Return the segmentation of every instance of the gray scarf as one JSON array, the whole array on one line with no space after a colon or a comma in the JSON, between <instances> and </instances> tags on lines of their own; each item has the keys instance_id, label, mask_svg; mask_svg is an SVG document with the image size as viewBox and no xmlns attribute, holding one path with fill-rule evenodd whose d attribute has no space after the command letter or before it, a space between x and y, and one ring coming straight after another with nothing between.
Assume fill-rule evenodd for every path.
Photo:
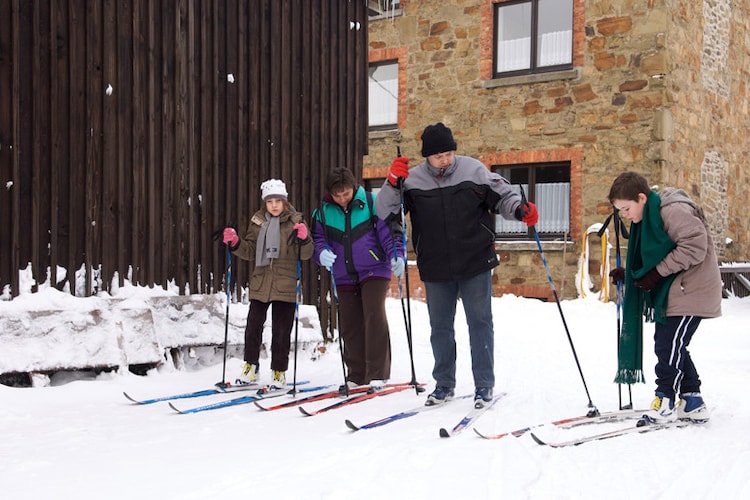
<instances>
[{"instance_id":1,"label":"gray scarf","mask_svg":"<svg viewBox=\"0 0 750 500\"><path fill-rule=\"evenodd\" d=\"M275 217L267 212L265 214L266 220L261 227L256 244L256 257L255 262L256 266L266 266L270 264L271 259L275 259L279 258L280 250L280 222L279 217Z\"/></svg>"}]
</instances>

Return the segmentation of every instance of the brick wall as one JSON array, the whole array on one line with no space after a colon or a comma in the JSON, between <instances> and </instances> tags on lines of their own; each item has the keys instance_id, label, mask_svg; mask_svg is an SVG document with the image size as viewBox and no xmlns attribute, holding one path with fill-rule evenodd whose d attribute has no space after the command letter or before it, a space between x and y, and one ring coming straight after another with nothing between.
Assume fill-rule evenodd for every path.
<instances>
[{"instance_id":1,"label":"brick wall","mask_svg":"<svg viewBox=\"0 0 750 500\"><path fill-rule=\"evenodd\" d=\"M505 294L512 294L525 297L538 298L547 301L554 301L554 296L551 288L548 283L546 286L521 284L517 283L505 284L500 283L501 266L496 268L492 278L493 288L493 296L499 297ZM426 301L426 294L424 284L419 277L419 273L415 262L410 262L408 269L408 288L409 298L422 301ZM407 292L406 277L402 277L400 281L401 288L399 290L399 282L394 276L391 281L389 290L387 296L391 298L396 298L407 297ZM561 291L556 287L558 295Z\"/></svg>"}]
</instances>

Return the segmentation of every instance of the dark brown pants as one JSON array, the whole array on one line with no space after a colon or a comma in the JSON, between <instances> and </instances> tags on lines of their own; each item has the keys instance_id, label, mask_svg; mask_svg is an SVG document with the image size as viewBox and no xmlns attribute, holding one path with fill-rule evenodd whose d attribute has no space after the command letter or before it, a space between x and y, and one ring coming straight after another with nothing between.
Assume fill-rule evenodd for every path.
<instances>
[{"instance_id":1,"label":"dark brown pants","mask_svg":"<svg viewBox=\"0 0 750 500\"><path fill-rule=\"evenodd\" d=\"M296 303L290 302L274 301L267 303L256 300L251 300L245 333L244 360L249 363L258 365L259 361L260 349L262 341L263 327L268 309L272 304L272 323L271 328L272 332L271 353L271 370L284 371L288 369L290 345L290 335L294 320Z\"/></svg>"},{"instance_id":2,"label":"dark brown pants","mask_svg":"<svg viewBox=\"0 0 750 500\"><path fill-rule=\"evenodd\" d=\"M391 350L389 330L385 308L385 298L389 283L385 280L373 279L362 283L356 291L338 291L339 299L340 333L344 342L344 360L347 367L347 380L359 384L368 384L372 380L384 380L390 378Z\"/></svg>"}]
</instances>

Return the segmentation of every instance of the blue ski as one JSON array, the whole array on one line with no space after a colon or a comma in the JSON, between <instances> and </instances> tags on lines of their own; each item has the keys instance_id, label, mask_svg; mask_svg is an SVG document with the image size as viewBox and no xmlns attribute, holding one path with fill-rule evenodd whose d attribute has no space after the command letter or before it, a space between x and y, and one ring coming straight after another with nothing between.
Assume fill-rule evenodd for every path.
<instances>
[{"instance_id":1,"label":"blue ski","mask_svg":"<svg viewBox=\"0 0 750 500\"><path fill-rule=\"evenodd\" d=\"M130 396L126 391L122 394L129 400L134 403L141 405L153 404L153 403L178 399L185 399L205 396L217 394L221 394L253 390L263 390L264 387L257 384L241 384L237 385L230 385L226 387L216 387L209 389L202 390L179 394L163 396L150 399L139 400ZM308 381L304 381L297 384L300 385L308 383Z\"/></svg>"},{"instance_id":2,"label":"blue ski","mask_svg":"<svg viewBox=\"0 0 750 500\"><path fill-rule=\"evenodd\" d=\"M403 411L375 421L359 426L355 425L350 419L345 420L345 424L350 430L355 431L370 429L378 427L411 417L423 412L443 407L445 404L430 406L426 406L423 404L409 410ZM464 399L472 397L473 394L461 396L455 399Z\"/></svg>"},{"instance_id":3,"label":"blue ski","mask_svg":"<svg viewBox=\"0 0 750 500\"><path fill-rule=\"evenodd\" d=\"M494 397L490 402L479 408L474 407L453 427L450 431L445 428L440 428L440 437L445 438L455 436L475 423L478 418L497 403L500 399L507 394L503 392L496 395Z\"/></svg>"},{"instance_id":4,"label":"blue ski","mask_svg":"<svg viewBox=\"0 0 750 500\"><path fill-rule=\"evenodd\" d=\"M301 393L317 391L329 388L332 385L323 385L325 386L309 387L295 390L287 388L271 388L266 390L266 392L245 396L201 406L187 409L180 409L174 406L172 402L169 403L170 408L181 414L186 414L195 413L233 406L245 404L261 400L269 399L286 395L291 395L295 393Z\"/></svg>"}]
</instances>

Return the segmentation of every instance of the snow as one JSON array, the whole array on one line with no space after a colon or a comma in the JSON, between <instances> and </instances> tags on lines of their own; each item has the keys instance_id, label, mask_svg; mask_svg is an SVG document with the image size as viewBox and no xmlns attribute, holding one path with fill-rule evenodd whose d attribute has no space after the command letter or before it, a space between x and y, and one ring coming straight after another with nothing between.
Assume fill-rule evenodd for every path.
<instances>
[{"instance_id":1,"label":"snow","mask_svg":"<svg viewBox=\"0 0 750 500\"><path fill-rule=\"evenodd\" d=\"M295 499L460 498L655 498L662 499L741 498L750 486L750 443L745 432L750 424L750 400L743 395L750 372L750 336L747 331L750 298L723 300L723 317L702 322L690 349L703 380L703 393L714 414L707 425L626 436L558 450L537 445L528 435L492 441L481 439L470 430L449 439L438 438L438 428L454 426L471 405L466 399L383 427L351 433L344 425L345 418L361 424L422 404L426 395L408 391L307 418L295 408L265 413L251 404L190 415L178 415L164 403L136 406L123 397L123 390L140 399L209 388L222 378L221 358L180 368L167 364L140 377L122 369L111 373L67 372L52 377L51 386L28 388L0 387L0 422L2 427L0 483L3 499L60 498L156 498L160 499L253 498ZM491 434L587 412L589 400L556 304L506 295L493 300L495 328L497 390L508 393L475 427ZM561 305L592 401L601 412L618 408L618 386L612 383L616 366L616 306L591 298L563 301ZM64 299L60 293L42 292L0 302L0 315L19 314L24 310L64 309L70 320L102 308L102 297ZM310 380L312 385L341 383L342 369L337 343L331 343L324 354L313 348L298 351L297 380ZM432 389L428 315L424 303L412 300L413 348L417 379ZM412 379L401 301L387 299L393 350L392 382ZM456 323L458 343L457 394L473 392L465 320L459 306ZM641 408L651 403L653 385L652 325L647 325L644 358L647 383L632 387L633 402ZM223 337L223 329L200 323L200 315L189 315L182 321L163 324L159 327L200 331L211 341ZM165 291L125 286L113 298L142 305ZM187 408L238 396L234 394L175 401L175 406ZM539 436L553 438L593 431L589 428L569 430L539 428ZM60 343L44 348L62 357L81 346ZM230 358L225 366L230 379L240 367L240 359ZM241 304L232 304L230 317L247 313ZM261 379L270 380L268 360L262 360ZM597 425L596 432L622 424ZM169 339L179 332L160 332ZM304 309L306 316L314 315L314 309Z\"/></svg>"}]
</instances>

